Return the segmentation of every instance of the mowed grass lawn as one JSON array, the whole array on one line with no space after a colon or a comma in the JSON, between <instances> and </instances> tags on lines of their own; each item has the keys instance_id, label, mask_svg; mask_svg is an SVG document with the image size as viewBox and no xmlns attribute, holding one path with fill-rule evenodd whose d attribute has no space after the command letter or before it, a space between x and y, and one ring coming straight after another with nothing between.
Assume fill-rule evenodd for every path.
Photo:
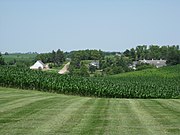
<instances>
[{"instance_id":1,"label":"mowed grass lawn","mask_svg":"<svg viewBox=\"0 0 180 135\"><path fill-rule=\"evenodd\" d=\"M113 135L132 135L136 134L143 135L163 135L167 134L172 135L176 134L176 135L180 134L180 99L117 99L95 98L63 95L36 91L24 90L13 89L9 88L4 88L0 87L0 135L23 135L27 134L38 135L65 135L63 134L72 135L92 135L96 134Z\"/></svg>"}]
</instances>

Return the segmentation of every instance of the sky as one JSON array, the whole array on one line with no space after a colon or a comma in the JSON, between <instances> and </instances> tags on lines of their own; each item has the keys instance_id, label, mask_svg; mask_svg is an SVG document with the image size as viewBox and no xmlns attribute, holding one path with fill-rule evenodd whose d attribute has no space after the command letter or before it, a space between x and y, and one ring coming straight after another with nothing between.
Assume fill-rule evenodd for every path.
<instances>
[{"instance_id":1,"label":"sky","mask_svg":"<svg viewBox=\"0 0 180 135\"><path fill-rule=\"evenodd\" d=\"M50 52L54 50L60 49L64 51L80 50L85 49L100 49L104 51L124 51L125 49L129 49L138 45L150 45L154 44L161 45L180 45L180 0L0 0L0 52Z\"/></svg>"}]
</instances>

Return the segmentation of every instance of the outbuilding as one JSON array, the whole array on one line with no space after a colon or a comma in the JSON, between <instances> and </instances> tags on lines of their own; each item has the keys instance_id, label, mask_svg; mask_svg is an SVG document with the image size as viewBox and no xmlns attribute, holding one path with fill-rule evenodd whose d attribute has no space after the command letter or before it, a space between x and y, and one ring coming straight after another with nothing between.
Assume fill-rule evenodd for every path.
<instances>
[{"instance_id":1,"label":"outbuilding","mask_svg":"<svg viewBox=\"0 0 180 135\"><path fill-rule=\"evenodd\" d=\"M46 65L40 60L38 60L34 65L29 68L32 69L42 69L46 68Z\"/></svg>"},{"instance_id":2,"label":"outbuilding","mask_svg":"<svg viewBox=\"0 0 180 135\"><path fill-rule=\"evenodd\" d=\"M147 60L143 59L145 60L140 60L141 63L148 63L148 64L156 66L158 68L165 66L166 66L166 60L161 60L163 59L157 60L152 60L154 59L150 60Z\"/></svg>"}]
</instances>

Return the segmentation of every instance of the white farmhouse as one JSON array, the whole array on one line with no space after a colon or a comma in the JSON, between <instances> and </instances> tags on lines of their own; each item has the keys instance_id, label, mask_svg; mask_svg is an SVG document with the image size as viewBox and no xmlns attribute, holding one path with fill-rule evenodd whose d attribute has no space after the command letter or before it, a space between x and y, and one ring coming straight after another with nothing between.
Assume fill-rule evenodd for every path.
<instances>
[{"instance_id":1,"label":"white farmhouse","mask_svg":"<svg viewBox=\"0 0 180 135\"><path fill-rule=\"evenodd\" d=\"M38 60L34 65L29 68L32 69L42 69L46 68L46 65L40 60Z\"/></svg>"}]
</instances>

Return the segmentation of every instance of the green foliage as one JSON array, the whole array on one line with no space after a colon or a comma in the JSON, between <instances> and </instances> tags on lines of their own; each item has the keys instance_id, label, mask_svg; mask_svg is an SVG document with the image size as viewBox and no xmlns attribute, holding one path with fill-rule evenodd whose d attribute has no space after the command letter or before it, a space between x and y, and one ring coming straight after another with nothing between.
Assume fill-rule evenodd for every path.
<instances>
[{"instance_id":1,"label":"green foliage","mask_svg":"<svg viewBox=\"0 0 180 135\"><path fill-rule=\"evenodd\" d=\"M81 62L80 66L79 64L80 68L75 68L73 65L72 67L72 63L69 68L70 74L70 75L77 76L85 77L89 77L88 69L86 65L82 62Z\"/></svg>"},{"instance_id":2,"label":"green foliage","mask_svg":"<svg viewBox=\"0 0 180 135\"><path fill-rule=\"evenodd\" d=\"M37 56L37 53L8 53L10 54L7 53L3 55L4 60L7 64L12 65L13 64L17 64L15 63L21 61L19 62L24 61L25 61L31 64L35 61L35 57Z\"/></svg>"},{"instance_id":3,"label":"green foliage","mask_svg":"<svg viewBox=\"0 0 180 135\"><path fill-rule=\"evenodd\" d=\"M80 51L75 51L71 52L70 57L73 61L75 59L78 60L98 60L103 58L104 56L103 52L100 50L78 50Z\"/></svg>"},{"instance_id":4,"label":"green foliage","mask_svg":"<svg viewBox=\"0 0 180 135\"><path fill-rule=\"evenodd\" d=\"M114 66L112 69L113 74L117 74L125 72L122 66Z\"/></svg>"},{"instance_id":5,"label":"green foliage","mask_svg":"<svg viewBox=\"0 0 180 135\"><path fill-rule=\"evenodd\" d=\"M1 54L0 52L0 65L5 65L5 63L4 59Z\"/></svg>"},{"instance_id":6,"label":"green foliage","mask_svg":"<svg viewBox=\"0 0 180 135\"><path fill-rule=\"evenodd\" d=\"M180 53L179 46L171 46L173 47L169 47L167 54L167 64L169 65L173 65L180 64Z\"/></svg>"},{"instance_id":7,"label":"green foliage","mask_svg":"<svg viewBox=\"0 0 180 135\"><path fill-rule=\"evenodd\" d=\"M85 77L89 77L88 69L84 63L82 61L81 63L80 72L80 76Z\"/></svg>"},{"instance_id":8,"label":"green foliage","mask_svg":"<svg viewBox=\"0 0 180 135\"><path fill-rule=\"evenodd\" d=\"M92 73L94 73L96 71L97 67L93 65L90 65L89 67L89 71Z\"/></svg>"},{"instance_id":9,"label":"green foliage","mask_svg":"<svg viewBox=\"0 0 180 135\"><path fill-rule=\"evenodd\" d=\"M103 52L100 50L78 50L80 51L75 51L71 52L71 54L69 55L71 59L70 67L69 70L71 75L85 76L89 76L88 69L87 67L87 71L85 71L85 67L82 68L82 61L84 62L86 60L90 61L91 60L96 60L103 59L104 57ZM95 70L93 69L95 68L91 67L89 68L91 73Z\"/></svg>"},{"instance_id":10,"label":"green foliage","mask_svg":"<svg viewBox=\"0 0 180 135\"><path fill-rule=\"evenodd\" d=\"M94 73L94 77L103 77L103 75L102 71L98 71L98 70Z\"/></svg>"},{"instance_id":11,"label":"green foliage","mask_svg":"<svg viewBox=\"0 0 180 135\"><path fill-rule=\"evenodd\" d=\"M9 55L8 51L7 53L6 51L4 55Z\"/></svg>"},{"instance_id":12,"label":"green foliage","mask_svg":"<svg viewBox=\"0 0 180 135\"><path fill-rule=\"evenodd\" d=\"M22 68L22 67L26 68L24 67L29 67L31 65L26 61L19 61L15 63L15 66Z\"/></svg>"},{"instance_id":13,"label":"green foliage","mask_svg":"<svg viewBox=\"0 0 180 135\"><path fill-rule=\"evenodd\" d=\"M180 94L180 65L172 67L168 67L159 69L147 70L139 72L133 72L130 74L123 74L119 76L107 77L97 78L93 78L77 77L65 75L59 75L54 73L50 73L22 68L2 66L0 68L0 86L14 87L18 88L27 89L35 89L45 91L60 93L77 95L88 96L120 98L177 98Z\"/></svg>"},{"instance_id":14,"label":"green foliage","mask_svg":"<svg viewBox=\"0 0 180 135\"><path fill-rule=\"evenodd\" d=\"M150 45L149 48L145 45L141 45L143 46L137 46L135 49L133 48L129 50L127 49L123 54L128 57L132 59L133 61L137 60L148 59L146 60L153 59L163 59L167 60L167 64L169 65L173 65L180 64L180 54L179 45L175 46L176 45L170 46L161 46L161 47L157 45Z\"/></svg>"},{"instance_id":15,"label":"green foliage","mask_svg":"<svg viewBox=\"0 0 180 135\"><path fill-rule=\"evenodd\" d=\"M105 60L100 60L100 69L104 69L103 70L106 75L111 75L121 73L130 71L129 67L127 66L132 63L130 59L127 57L119 56L115 56L113 57L110 58L110 57L105 58Z\"/></svg>"},{"instance_id":16,"label":"green foliage","mask_svg":"<svg viewBox=\"0 0 180 135\"><path fill-rule=\"evenodd\" d=\"M55 52L53 49L52 53L45 53L39 54L36 56L36 60L41 60L45 63L54 63L54 66L60 66L65 60L65 56L63 52L64 51L62 51L59 49Z\"/></svg>"},{"instance_id":17,"label":"green foliage","mask_svg":"<svg viewBox=\"0 0 180 135\"><path fill-rule=\"evenodd\" d=\"M48 65L50 69L54 66L51 62L49 65Z\"/></svg>"},{"instance_id":18,"label":"green foliage","mask_svg":"<svg viewBox=\"0 0 180 135\"><path fill-rule=\"evenodd\" d=\"M147 63L138 63L136 66L136 70L142 70L146 69L157 68L153 65L151 65Z\"/></svg>"}]
</instances>

